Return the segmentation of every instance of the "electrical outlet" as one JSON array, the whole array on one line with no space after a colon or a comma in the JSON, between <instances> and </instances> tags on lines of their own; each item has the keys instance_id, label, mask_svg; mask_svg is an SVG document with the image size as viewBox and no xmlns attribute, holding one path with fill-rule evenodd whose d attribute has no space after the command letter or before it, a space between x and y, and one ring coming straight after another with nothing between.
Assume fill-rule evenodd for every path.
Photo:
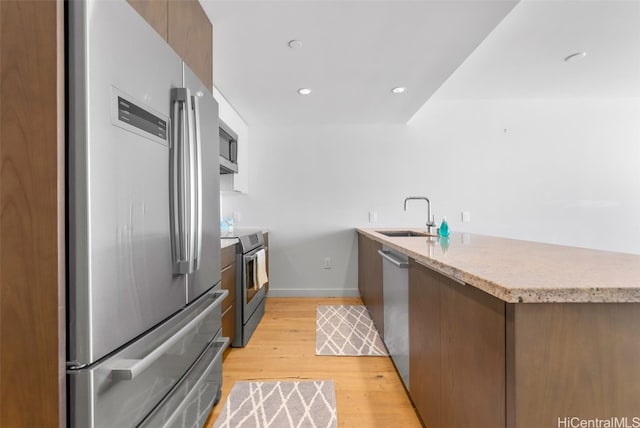
<instances>
[{"instance_id":1,"label":"electrical outlet","mask_svg":"<svg viewBox=\"0 0 640 428\"><path fill-rule=\"evenodd\" d=\"M330 257L325 257L324 260L324 269L330 269L332 268L331 259Z\"/></svg>"},{"instance_id":2,"label":"electrical outlet","mask_svg":"<svg viewBox=\"0 0 640 428\"><path fill-rule=\"evenodd\" d=\"M376 223L378 220L378 216L377 212L373 211L369 211L369 222L372 223Z\"/></svg>"},{"instance_id":3,"label":"electrical outlet","mask_svg":"<svg viewBox=\"0 0 640 428\"><path fill-rule=\"evenodd\" d=\"M468 211L462 211L461 215L461 219L463 223L469 223L470 221L470 212Z\"/></svg>"}]
</instances>

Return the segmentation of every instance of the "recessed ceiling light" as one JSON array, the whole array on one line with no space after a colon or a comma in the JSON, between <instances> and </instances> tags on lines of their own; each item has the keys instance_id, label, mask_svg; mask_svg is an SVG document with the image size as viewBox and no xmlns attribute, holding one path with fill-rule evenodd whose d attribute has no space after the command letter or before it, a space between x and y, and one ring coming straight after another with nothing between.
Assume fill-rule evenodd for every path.
<instances>
[{"instance_id":1,"label":"recessed ceiling light","mask_svg":"<svg viewBox=\"0 0 640 428\"><path fill-rule=\"evenodd\" d=\"M566 62L569 62L579 60L585 57L586 56L586 52L576 52L564 58L565 63Z\"/></svg>"},{"instance_id":2,"label":"recessed ceiling light","mask_svg":"<svg viewBox=\"0 0 640 428\"><path fill-rule=\"evenodd\" d=\"M303 45L302 41L293 39L288 42L288 46L292 49L298 49L302 47Z\"/></svg>"},{"instance_id":3,"label":"recessed ceiling light","mask_svg":"<svg viewBox=\"0 0 640 428\"><path fill-rule=\"evenodd\" d=\"M404 87L395 87L391 89L391 92L395 94L399 94L405 92L406 90L406 88Z\"/></svg>"},{"instance_id":4,"label":"recessed ceiling light","mask_svg":"<svg viewBox=\"0 0 640 428\"><path fill-rule=\"evenodd\" d=\"M297 92L301 95L307 95L311 94L312 90L309 88L299 88Z\"/></svg>"}]
</instances>

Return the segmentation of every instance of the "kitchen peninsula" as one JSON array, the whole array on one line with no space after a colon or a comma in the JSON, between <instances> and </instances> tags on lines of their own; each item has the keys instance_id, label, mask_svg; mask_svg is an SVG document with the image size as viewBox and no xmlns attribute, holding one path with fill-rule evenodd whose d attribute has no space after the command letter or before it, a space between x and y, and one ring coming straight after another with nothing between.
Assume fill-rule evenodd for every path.
<instances>
[{"instance_id":1,"label":"kitchen peninsula","mask_svg":"<svg viewBox=\"0 0 640 428\"><path fill-rule=\"evenodd\" d=\"M382 229L359 229L359 288L379 330L384 331L381 318L382 268L377 251L384 247L409 256L408 309L410 396L426 426L533 428L567 426L561 423L575 417L578 421L616 418L632 426L640 417L640 270L640 256L470 234L454 233L448 238L422 236L390 237L377 232Z\"/></svg>"}]
</instances>

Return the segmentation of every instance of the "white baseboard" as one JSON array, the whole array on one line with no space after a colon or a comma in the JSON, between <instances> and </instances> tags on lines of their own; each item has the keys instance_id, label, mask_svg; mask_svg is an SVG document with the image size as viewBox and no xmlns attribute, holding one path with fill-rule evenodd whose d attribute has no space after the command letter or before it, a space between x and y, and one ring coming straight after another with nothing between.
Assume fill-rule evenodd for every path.
<instances>
[{"instance_id":1,"label":"white baseboard","mask_svg":"<svg viewBox=\"0 0 640 428\"><path fill-rule=\"evenodd\" d=\"M349 289L279 289L270 287L267 297L361 297L357 288Z\"/></svg>"}]
</instances>

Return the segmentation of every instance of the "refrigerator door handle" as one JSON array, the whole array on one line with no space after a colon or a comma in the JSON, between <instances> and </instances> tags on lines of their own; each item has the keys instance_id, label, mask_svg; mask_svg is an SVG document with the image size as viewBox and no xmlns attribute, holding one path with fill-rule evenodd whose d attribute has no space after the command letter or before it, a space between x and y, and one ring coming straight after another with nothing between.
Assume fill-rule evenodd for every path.
<instances>
[{"instance_id":1,"label":"refrigerator door handle","mask_svg":"<svg viewBox=\"0 0 640 428\"><path fill-rule=\"evenodd\" d=\"M202 248L202 169L201 148L200 115L198 97L203 96L202 92L198 92L192 99L194 112L194 133L195 137L194 146L195 164L194 162L195 172L195 189L194 194L196 202L195 213L195 227L194 234L195 238L194 261L194 271L200 268L200 260Z\"/></svg>"},{"instance_id":2,"label":"refrigerator door handle","mask_svg":"<svg viewBox=\"0 0 640 428\"><path fill-rule=\"evenodd\" d=\"M190 227L188 223L187 200L189 187L187 178L188 168L188 148L185 142L185 124L189 116L186 104L189 97L189 89L181 88L173 88L172 93L172 130L173 140L171 146L171 159L170 163L171 173L171 239L174 269L175 274L189 274L189 249L188 232Z\"/></svg>"},{"instance_id":3,"label":"refrigerator door handle","mask_svg":"<svg viewBox=\"0 0 640 428\"><path fill-rule=\"evenodd\" d=\"M220 304L228 295L228 290L221 290L211 294L215 299L205 310L200 313L165 341L144 357L140 359L123 359L115 361L110 367L110 371L112 379L123 380L132 380L143 372L155 362L173 346L191 331Z\"/></svg>"},{"instance_id":4,"label":"refrigerator door handle","mask_svg":"<svg viewBox=\"0 0 640 428\"><path fill-rule=\"evenodd\" d=\"M188 238L187 242L189 250L188 261L188 273L193 273L195 269L196 229L197 204L198 204L196 189L197 185L196 155L196 141L194 121L194 98L190 93L189 89L185 88L186 94L186 107L188 146L188 188L187 192L188 198L188 217L189 221L188 230Z\"/></svg>"}]
</instances>

